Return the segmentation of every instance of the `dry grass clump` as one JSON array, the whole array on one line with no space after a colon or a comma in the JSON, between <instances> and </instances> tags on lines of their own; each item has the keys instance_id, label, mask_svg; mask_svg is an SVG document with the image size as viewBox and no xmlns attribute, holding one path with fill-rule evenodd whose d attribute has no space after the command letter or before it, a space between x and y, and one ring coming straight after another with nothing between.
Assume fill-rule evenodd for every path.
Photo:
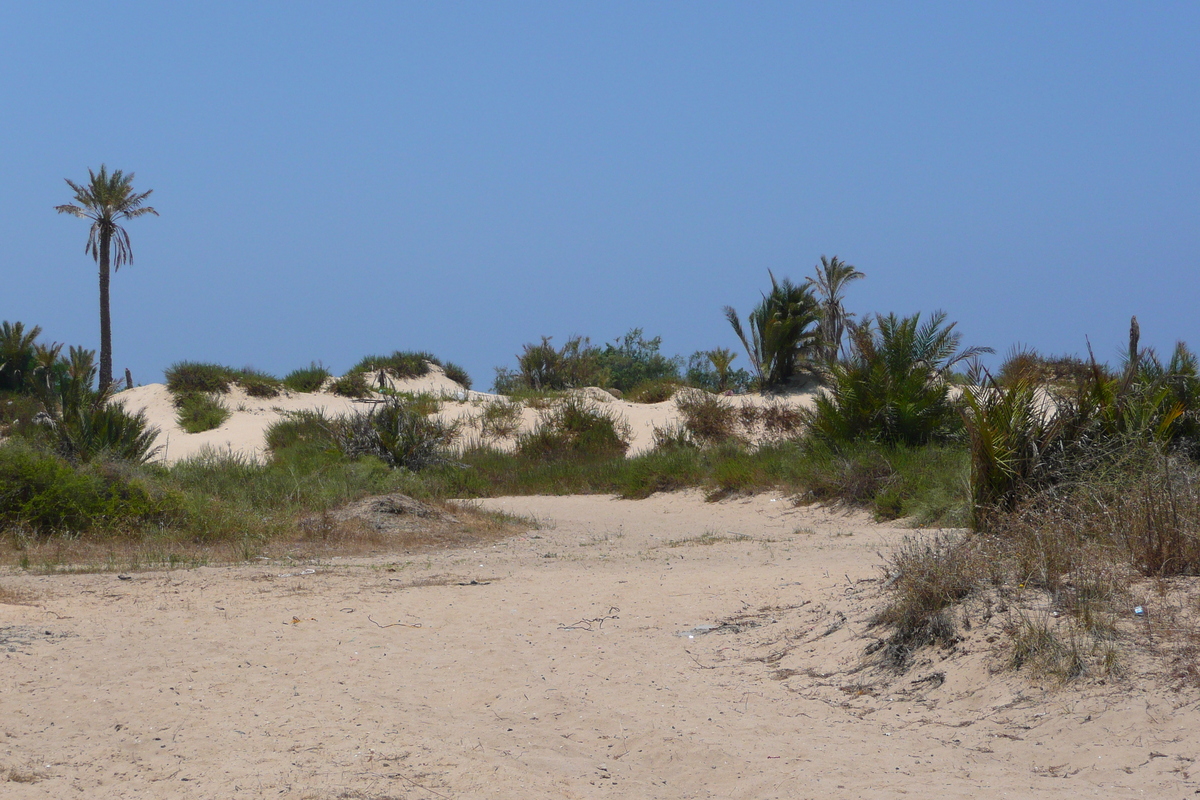
<instances>
[{"instance_id":1,"label":"dry grass clump","mask_svg":"<svg viewBox=\"0 0 1200 800\"><path fill-rule=\"evenodd\" d=\"M982 588L987 574L986 561L973 540L951 534L937 533L930 537L907 537L891 556L885 568L888 584L893 590L890 600L872 620L872 624L890 626L894 632L883 644L883 663L899 672L908 668L917 649L932 644L952 645L957 639L957 627L953 614L953 606Z\"/></svg>"},{"instance_id":2,"label":"dry grass clump","mask_svg":"<svg viewBox=\"0 0 1200 800\"><path fill-rule=\"evenodd\" d=\"M631 442L632 436L628 422L608 410L578 395L571 395L542 413L536 429L518 437L517 452L524 457L536 457L544 459L615 457L623 457Z\"/></svg>"},{"instance_id":3,"label":"dry grass clump","mask_svg":"<svg viewBox=\"0 0 1200 800\"><path fill-rule=\"evenodd\" d=\"M678 392L673 399L683 419L682 426L692 440L701 445L719 444L739 437L742 427L742 422L738 408L726 401L723 397L699 390L688 390Z\"/></svg>"},{"instance_id":4,"label":"dry grass clump","mask_svg":"<svg viewBox=\"0 0 1200 800\"><path fill-rule=\"evenodd\" d=\"M491 402L484 406L480 418L481 433L484 439L501 439L508 438L516 434L520 426L522 404L505 399Z\"/></svg>"}]
</instances>

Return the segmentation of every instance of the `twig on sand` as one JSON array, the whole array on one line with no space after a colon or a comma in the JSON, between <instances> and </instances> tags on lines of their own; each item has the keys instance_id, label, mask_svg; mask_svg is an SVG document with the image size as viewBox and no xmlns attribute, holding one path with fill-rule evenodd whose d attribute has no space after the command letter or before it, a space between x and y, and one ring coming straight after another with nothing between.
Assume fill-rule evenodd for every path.
<instances>
[{"instance_id":1,"label":"twig on sand","mask_svg":"<svg viewBox=\"0 0 1200 800\"><path fill-rule=\"evenodd\" d=\"M392 773L386 777L398 777L413 786L423 790L437 797L442 798L445 800L452 800L447 796L414 781L401 773Z\"/></svg>"},{"instance_id":2,"label":"twig on sand","mask_svg":"<svg viewBox=\"0 0 1200 800\"><path fill-rule=\"evenodd\" d=\"M602 628L603 622L612 619L620 619L617 615L620 610L617 606L611 606L606 615L594 618L587 619L583 619L571 625L559 624L559 630L580 630L591 631Z\"/></svg>"},{"instance_id":3,"label":"twig on sand","mask_svg":"<svg viewBox=\"0 0 1200 800\"><path fill-rule=\"evenodd\" d=\"M380 628L388 628L398 626L414 628L421 628L423 627L422 623L412 623L396 622L388 624L382 624L376 621L368 613L367 619Z\"/></svg>"},{"instance_id":4,"label":"twig on sand","mask_svg":"<svg viewBox=\"0 0 1200 800\"><path fill-rule=\"evenodd\" d=\"M699 659L689 651L685 650L684 652L702 669L714 669L718 668L714 665L705 665L699 661Z\"/></svg>"}]
</instances>

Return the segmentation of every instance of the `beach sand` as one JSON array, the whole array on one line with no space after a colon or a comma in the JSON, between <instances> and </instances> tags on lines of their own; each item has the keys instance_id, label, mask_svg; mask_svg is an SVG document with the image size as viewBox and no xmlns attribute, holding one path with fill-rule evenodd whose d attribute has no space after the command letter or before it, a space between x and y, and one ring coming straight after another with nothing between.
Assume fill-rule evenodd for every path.
<instances>
[{"instance_id":1,"label":"beach sand","mask_svg":"<svg viewBox=\"0 0 1200 800\"><path fill-rule=\"evenodd\" d=\"M443 550L382 549L371 557L129 574L3 575L0 585L25 602L0 606L0 795L6 798L595 798L1192 797L1200 788L1192 773L1200 748L1200 696L1130 672L1119 681L1085 678L1063 687L996 669L1004 658L1003 618L977 619L953 652L931 648L901 677L882 671L863 652L880 632L868 624L881 596L880 555L912 532L834 510L798 507L774 494L707 503L696 491L625 501L602 496L499 498L481 504L537 521L529 530L501 541Z\"/></svg>"}]
</instances>

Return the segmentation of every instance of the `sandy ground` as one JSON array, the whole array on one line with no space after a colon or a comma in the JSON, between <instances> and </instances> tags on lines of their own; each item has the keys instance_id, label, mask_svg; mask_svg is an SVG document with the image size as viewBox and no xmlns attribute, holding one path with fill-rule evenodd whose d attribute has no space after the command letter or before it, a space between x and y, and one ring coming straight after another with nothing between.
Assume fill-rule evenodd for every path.
<instances>
[{"instance_id":1,"label":"sandy ground","mask_svg":"<svg viewBox=\"0 0 1200 800\"><path fill-rule=\"evenodd\" d=\"M328 392L306 393L285 392L276 398L253 398L236 385L222 399L232 415L218 429L190 435L177 424L177 412L165 384L150 384L121 392L115 397L127 410L144 412L150 423L160 431L155 443L159 450L155 460L172 463L206 452L230 453L257 460L265 456L264 438L267 427L291 413L301 411L321 411L332 417L365 412L373 406L372 402L340 397ZM506 400L503 396L467 390L445 376L440 366L431 365L431 374L420 378L388 381L396 391L414 394L426 393L441 398L438 416L444 421L461 423L460 442L482 441L479 420L486 405ZM592 388L577 390L589 400L629 424L631 436L630 455L652 449L654 430L677 424L681 418L673 400L655 404L632 403L616 399L602 389ZM783 403L795 407L811 405L814 394L802 392L788 396L767 398L757 394L730 398L726 401L735 407L742 404L762 406L772 403ZM540 417L537 409L526 407L521 410L520 431L530 431L537 425ZM502 449L513 446L513 438L487 442Z\"/></svg>"},{"instance_id":2,"label":"sandy ground","mask_svg":"<svg viewBox=\"0 0 1200 800\"><path fill-rule=\"evenodd\" d=\"M909 532L838 512L797 507L770 495L710 504L691 491L628 502L604 497L506 498L484 505L537 519L538 527L485 548L380 554L373 558L115 575L0 575L0 587L32 597L26 605L0 605L0 795L6 798L736 798L1191 797L1200 792L1193 770L1200 751L1200 696L1192 690L1173 692L1132 674L1120 684L1084 680L1063 688L992 670L1002 656L991 643L1001 619L978 620L956 652L928 651L907 675L892 678L862 659L876 632L866 624L879 599L880 555Z\"/></svg>"}]
</instances>

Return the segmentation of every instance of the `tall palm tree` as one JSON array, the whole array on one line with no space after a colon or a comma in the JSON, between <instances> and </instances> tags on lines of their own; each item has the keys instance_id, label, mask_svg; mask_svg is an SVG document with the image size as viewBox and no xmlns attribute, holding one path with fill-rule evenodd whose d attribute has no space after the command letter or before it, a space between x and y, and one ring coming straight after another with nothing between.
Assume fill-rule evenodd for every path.
<instances>
[{"instance_id":1,"label":"tall palm tree","mask_svg":"<svg viewBox=\"0 0 1200 800\"><path fill-rule=\"evenodd\" d=\"M853 315L847 313L842 304L843 288L850 282L863 278L864 274L851 265L839 260L836 254L831 260L822 255L814 278L810 280L820 298L820 319L819 330L821 338L820 350L822 360L829 365L837 359L846 325Z\"/></svg>"},{"instance_id":2,"label":"tall palm tree","mask_svg":"<svg viewBox=\"0 0 1200 800\"><path fill-rule=\"evenodd\" d=\"M92 221L85 253L92 254L99 266L101 343L100 350L99 379L101 391L106 390L112 383L112 353L109 293L110 267L116 272L123 263L132 263L132 252L128 234L117 222L149 214L158 215L156 209L142 204L153 190L137 193L132 189L133 173L126 175L117 170L109 174L103 164L97 174L89 170L89 181L83 186L66 179L67 183L75 193L76 204L57 205L55 210Z\"/></svg>"}]
</instances>

